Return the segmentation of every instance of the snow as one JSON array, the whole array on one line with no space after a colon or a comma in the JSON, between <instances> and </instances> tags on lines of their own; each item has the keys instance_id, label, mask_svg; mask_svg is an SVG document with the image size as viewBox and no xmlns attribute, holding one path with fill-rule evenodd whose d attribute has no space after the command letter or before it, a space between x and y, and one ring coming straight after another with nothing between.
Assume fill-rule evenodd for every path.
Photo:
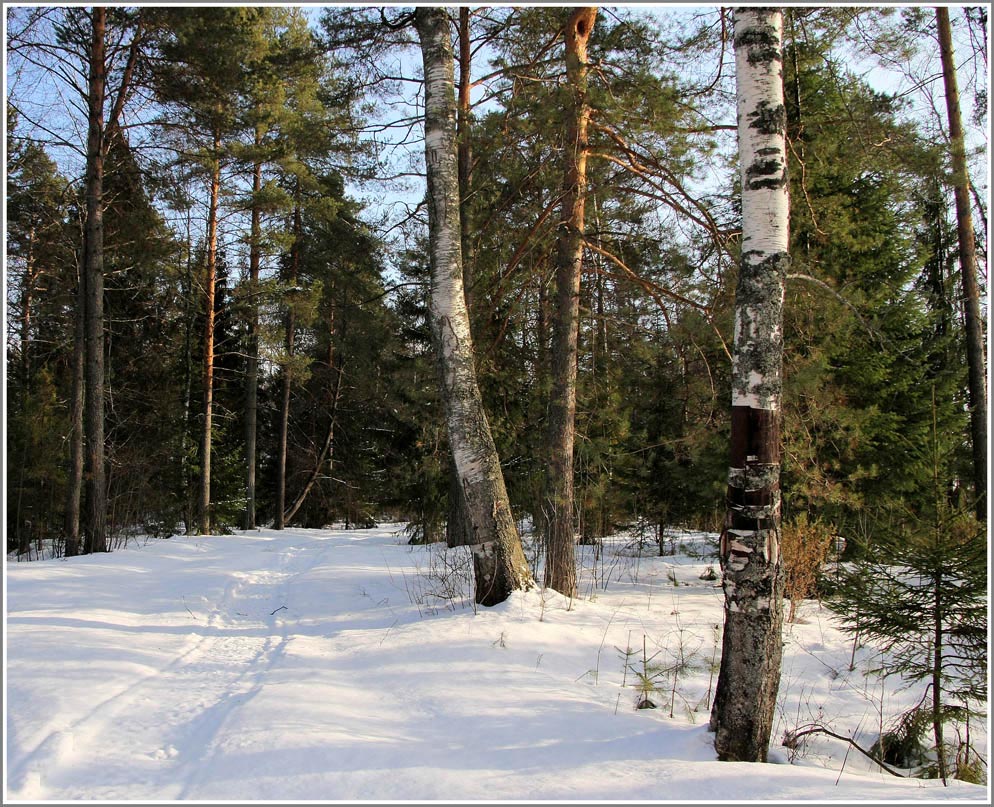
<instances>
[{"instance_id":1,"label":"snow","mask_svg":"<svg viewBox=\"0 0 994 807\"><path fill-rule=\"evenodd\" d=\"M632 536L617 538L597 559L590 547L581 547L581 594L573 603L550 591L519 593L495 609L473 608L469 550L408 546L400 524L369 530L261 530L226 536L149 540L106 555L7 564L5 788L7 800L399 800L928 801L953 799L987 803L988 789L963 783L894 778L838 741L816 736L795 753L779 745L785 730L817 719L869 746L883 724L920 698L922 689L866 674L878 651L861 647L850 672L851 640L816 601L802 604L802 623L787 626L780 703L770 765L716 762L707 723L719 648L721 589L700 576L712 565L713 538L699 533L672 534L666 544L679 552L660 558L653 543L640 554ZM659 667L653 710L636 710L635 670L642 670L643 642L650 668Z\"/></svg>"}]
</instances>

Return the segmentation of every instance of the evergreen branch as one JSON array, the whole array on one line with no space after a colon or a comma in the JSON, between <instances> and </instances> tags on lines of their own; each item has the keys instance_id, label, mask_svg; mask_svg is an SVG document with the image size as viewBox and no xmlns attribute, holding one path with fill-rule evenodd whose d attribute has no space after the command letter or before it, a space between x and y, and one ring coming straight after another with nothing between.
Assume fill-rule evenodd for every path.
<instances>
[{"instance_id":1,"label":"evergreen branch","mask_svg":"<svg viewBox=\"0 0 994 807\"><path fill-rule=\"evenodd\" d=\"M804 273L787 273L786 280L803 280L817 286L830 294L851 311L865 330L879 342L881 347L885 348L889 347L896 352L901 353L896 345L887 337L868 323L863 317L856 306L824 281Z\"/></svg>"},{"instance_id":2,"label":"evergreen branch","mask_svg":"<svg viewBox=\"0 0 994 807\"><path fill-rule=\"evenodd\" d=\"M587 239L583 239L584 245L592 251L606 258L620 268L629 279L641 287L655 299L659 305L663 305L661 298L664 296L699 310L710 316L711 312L709 307L646 279L639 275L614 254Z\"/></svg>"},{"instance_id":3,"label":"evergreen branch","mask_svg":"<svg viewBox=\"0 0 994 807\"><path fill-rule=\"evenodd\" d=\"M677 209L687 215L711 234L717 246L724 247L727 238L707 208L687 191L673 172L664 165L661 160L650 154L638 154L613 127L591 121L591 127L604 134L620 149L627 159L627 163L616 158L611 161L628 168L646 180L651 181L650 175L655 174L669 182L679 195L698 211L698 215L694 215L681 206ZM651 183L670 198L670 194L656 184ZM602 154L597 156L608 157ZM674 198L673 204L677 204Z\"/></svg>"},{"instance_id":4,"label":"evergreen branch","mask_svg":"<svg viewBox=\"0 0 994 807\"><path fill-rule=\"evenodd\" d=\"M550 202L538 217L535 222L518 245L507 266L499 278L496 290L499 296L502 281L511 275L523 258L528 247L532 242L539 229L563 198L563 193Z\"/></svg>"}]
</instances>

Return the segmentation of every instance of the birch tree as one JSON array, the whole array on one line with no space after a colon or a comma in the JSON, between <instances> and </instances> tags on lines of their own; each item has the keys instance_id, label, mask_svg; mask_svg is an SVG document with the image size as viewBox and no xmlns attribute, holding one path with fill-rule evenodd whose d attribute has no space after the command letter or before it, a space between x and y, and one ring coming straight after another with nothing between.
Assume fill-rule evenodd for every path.
<instances>
[{"instance_id":1,"label":"birch tree","mask_svg":"<svg viewBox=\"0 0 994 807\"><path fill-rule=\"evenodd\" d=\"M531 588L533 582L512 514L499 460L477 382L468 314L463 286L453 47L445 8L418 8L413 19L420 38L425 80L425 155L427 167L431 277L430 319L439 362L442 394L453 460L465 498L472 531L477 603L490 606L504 601L514 590Z\"/></svg>"},{"instance_id":2,"label":"birch tree","mask_svg":"<svg viewBox=\"0 0 994 807\"><path fill-rule=\"evenodd\" d=\"M785 145L785 112L782 78L782 13L779 9L741 8L735 10L736 95L742 198L742 243L736 296L732 376L731 456L728 480L726 517L720 549L725 605L722 658L710 724L720 760L766 761L781 667L783 575L779 545L780 504L780 438L779 431L783 342L782 323L785 274L789 263L787 167Z\"/></svg>"}]
</instances>

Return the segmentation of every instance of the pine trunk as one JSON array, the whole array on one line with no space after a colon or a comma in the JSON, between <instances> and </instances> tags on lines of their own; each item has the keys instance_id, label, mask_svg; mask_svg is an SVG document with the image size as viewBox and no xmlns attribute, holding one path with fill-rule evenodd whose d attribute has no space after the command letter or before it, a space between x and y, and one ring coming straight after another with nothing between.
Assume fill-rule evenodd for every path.
<instances>
[{"instance_id":1,"label":"pine trunk","mask_svg":"<svg viewBox=\"0 0 994 807\"><path fill-rule=\"evenodd\" d=\"M967 350L974 480L976 500L975 511L979 521L986 521L987 485L987 399L983 323L980 310L975 238L970 197L970 185L966 159L964 139L948 7L937 7L936 12L950 137L962 285Z\"/></svg>"},{"instance_id":2,"label":"pine trunk","mask_svg":"<svg viewBox=\"0 0 994 807\"><path fill-rule=\"evenodd\" d=\"M72 386L70 406L70 455L67 479L67 493L64 519L65 541L65 557L78 556L80 549L80 511L84 466L84 441L83 426L85 375L85 329L84 318L86 294L85 287L85 273L80 265L77 292L77 309L75 314L74 343L72 361Z\"/></svg>"},{"instance_id":3,"label":"pine trunk","mask_svg":"<svg viewBox=\"0 0 994 807\"><path fill-rule=\"evenodd\" d=\"M725 621L721 663L710 723L719 759L735 761L766 761L779 683L782 650L783 576L779 545L780 513L780 413L784 282L788 263L788 200L782 72L782 14L778 9L740 8L735 10L735 41L738 126L742 196L742 254L736 295L732 385L731 455L727 496L727 511L720 552L725 600Z\"/></svg>"},{"instance_id":4,"label":"pine trunk","mask_svg":"<svg viewBox=\"0 0 994 807\"><path fill-rule=\"evenodd\" d=\"M457 469L453 466L449 474L448 497L448 513L445 528L445 539L447 546L452 547L473 545L473 531L459 475Z\"/></svg>"},{"instance_id":5,"label":"pine trunk","mask_svg":"<svg viewBox=\"0 0 994 807\"><path fill-rule=\"evenodd\" d=\"M453 459L465 497L472 528L477 603L493 606L505 600L514 590L531 588L532 578L512 515L499 461L477 383L468 314L463 289L458 170L456 147L454 60L447 12L444 8L419 7L415 13L415 24L420 37L425 79L425 148L428 185L429 233L432 276L431 313L432 330L438 352L442 393Z\"/></svg>"},{"instance_id":6,"label":"pine trunk","mask_svg":"<svg viewBox=\"0 0 994 807\"><path fill-rule=\"evenodd\" d=\"M548 465L544 508L546 556L544 584L569 597L576 595L575 534L574 455L580 288L581 281L586 189L587 133L590 111L586 96L587 75L586 50L597 12L596 7L584 7L574 10L565 28L567 84L572 95L572 104L567 113L567 126L564 147L563 200L557 240L556 289L552 323L552 382L548 427Z\"/></svg>"},{"instance_id":7,"label":"pine trunk","mask_svg":"<svg viewBox=\"0 0 994 807\"><path fill-rule=\"evenodd\" d=\"M92 28L88 91L88 127L85 192L86 198L86 215L83 270L85 275L84 296L85 391L84 396L85 507L84 526L86 552L107 552L106 523L106 489L104 415L104 299L103 252L104 105L106 92L105 46L106 8L94 7L91 12Z\"/></svg>"},{"instance_id":8,"label":"pine trunk","mask_svg":"<svg viewBox=\"0 0 994 807\"><path fill-rule=\"evenodd\" d=\"M211 529L211 467L214 376L214 352L215 308L217 265L217 225L220 189L220 137L214 136L214 162L212 170L208 216L206 273L205 282L205 319L203 365L203 424L200 449L201 473L198 514L199 522L198 529L200 534L209 536Z\"/></svg>"},{"instance_id":9,"label":"pine trunk","mask_svg":"<svg viewBox=\"0 0 994 807\"><path fill-rule=\"evenodd\" d=\"M248 352L246 372L245 434L246 444L246 506L244 524L246 530L256 529L256 469L258 401L258 336L259 324L258 293L260 269L261 233L260 195L262 175L262 161L257 156L253 170L253 188L249 258L249 291ZM261 147L261 132L256 132L256 148Z\"/></svg>"},{"instance_id":10,"label":"pine trunk","mask_svg":"<svg viewBox=\"0 0 994 807\"><path fill-rule=\"evenodd\" d=\"M193 392L194 362L193 353L194 287L193 248L191 212L188 207L186 226L186 263L185 278L182 287L184 314L183 367L183 414L180 441L181 475L183 491L183 513L185 534L194 535L196 518L193 478L190 468L189 447L192 430L190 426L193 406Z\"/></svg>"},{"instance_id":11,"label":"pine trunk","mask_svg":"<svg viewBox=\"0 0 994 807\"><path fill-rule=\"evenodd\" d=\"M288 434L292 379L292 360L294 355L296 326L292 299L287 310L285 337L285 345L287 361L282 380L278 443L277 466L276 514L274 521L274 529L283 530L285 522L286 471L288 447ZM300 242L302 231L301 211L298 186L297 196L293 216L293 225L294 241L291 249L290 278L291 285L295 285L299 276Z\"/></svg>"}]
</instances>

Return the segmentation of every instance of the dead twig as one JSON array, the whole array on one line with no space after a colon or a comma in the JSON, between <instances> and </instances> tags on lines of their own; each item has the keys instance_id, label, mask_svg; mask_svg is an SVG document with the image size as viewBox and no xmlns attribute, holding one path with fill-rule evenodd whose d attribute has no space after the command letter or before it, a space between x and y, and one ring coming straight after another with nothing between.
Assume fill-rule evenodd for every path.
<instances>
[{"instance_id":1,"label":"dead twig","mask_svg":"<svg viewBox=\"0 0 994 807\"><path fill-rule=\"evenodd\" d=\"M786 733L783 743L785 747L793 749L797 748L801 739L806 736L814 734L823 734L847 743L872 761L885 771L898 778L908 778L887 765L871 752L864 749L854 741L852 737L839 734L819 724L812 724Z\"/></svg>"}]
</instances>

